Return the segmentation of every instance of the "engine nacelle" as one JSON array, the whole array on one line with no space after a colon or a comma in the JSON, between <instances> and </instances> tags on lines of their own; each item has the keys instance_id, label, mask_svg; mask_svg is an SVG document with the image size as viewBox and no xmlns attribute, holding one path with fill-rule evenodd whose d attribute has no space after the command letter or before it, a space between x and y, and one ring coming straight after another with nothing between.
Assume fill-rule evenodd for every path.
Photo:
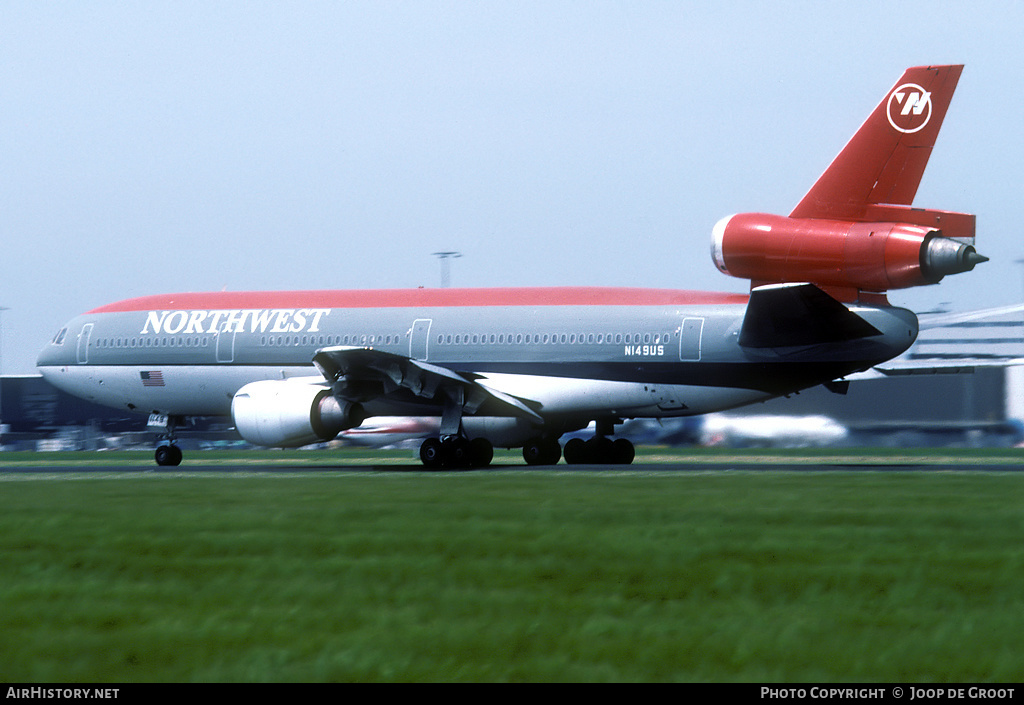
<instances>
[{"instance_id":1,"label":"engine nacelle","mask_svg":"<svg viewBox=\"0 0 1024 705\"><path fill-rule=\"evenodd\" d=\"M232 415L236 428L244 440L257 445L277 447L295 447L332 439L343 430L359 426L366 417L360 404L347 402L339 402L326 387L301 381L266 380L245 384L234 396L232 402Z\"/></svg>"},{"instance_id":2,"label":"engine nacelle","mask_svg":"<svg viewBox=\"0 0 1024 705\"><path fill-rule=\"evenodd\" d=\"M988 260L977 253L972 245L945 237L940 229L930 226L896 222L862 222L788 217L764 214L738 214L719 221L713 229L712 256L717 267L724 273L758 283L807 282L822 286L877 292L936 283L946 275L969 271L977 264Z\"/></svg>"}]
</instances>

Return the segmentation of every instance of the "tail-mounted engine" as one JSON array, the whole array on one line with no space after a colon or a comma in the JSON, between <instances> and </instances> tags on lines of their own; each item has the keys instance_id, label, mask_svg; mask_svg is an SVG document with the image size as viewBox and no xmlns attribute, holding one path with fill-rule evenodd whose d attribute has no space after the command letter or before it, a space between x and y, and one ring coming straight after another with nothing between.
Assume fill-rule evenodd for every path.
<instances>
[{"instance_id":1,"label":"tail-mounted engine","mask_svg":"<svg viewBox=\"0 0 1024 705\"><path fill-rule=\"evenodd\" d=\"M947 275L963 272L988 259L974 251L975 219L974 215L919 209L911 206L963 68L960 64L909 67L788 217L754 214L734 215L719 222L714 229L712 256L718 268L724 273L751 280L753 286L781 283L812 283L844 301L855 301L865 294L936 283Z\"/></svg>"},{"instance_id":2,"label":"tail-mounted engine","mask_svg":"<svg viewBox=\"0 0 1024 705\"><path fill-rule=\"evenodd\" d=\"M859 292L877 292L937 283L946 275L969 271L988 259L977 253L973 245L974 215L893 207L876 207L879 215L901 216L913 222L883 220L860 222L811 218L797 218L763 214L741 214L728 217L718 222L713 231L712 255L716 265L723 273L751 280L753 285L789 282L809 282L841 294L841 298L856 298Z\"/></svg>"},{"instance_id":3,"label":"tail-mounted engine","mask_svg":"<svg viewBox=\"0 0 1024 705\"><path fill-rule=\"evenodd\" d=\"M343 430L360 426L366 417L360 404L338 401L326 387L297 380L268 380L246 384L234 396L232 402L232 415L236 428L244 440L257 445L275 447L295 447L333 439Z\"/></svg>"}]
</instances>

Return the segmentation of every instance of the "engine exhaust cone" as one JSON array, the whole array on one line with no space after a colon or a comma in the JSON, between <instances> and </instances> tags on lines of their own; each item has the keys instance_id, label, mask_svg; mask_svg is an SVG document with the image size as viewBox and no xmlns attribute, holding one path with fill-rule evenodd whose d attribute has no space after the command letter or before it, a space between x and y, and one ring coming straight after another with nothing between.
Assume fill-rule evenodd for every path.
<instances>
[{"instance_id":1,"label":"engine exhaust cone","mask_svg":"<svg viewBox=\"0 0 1024 705\"><path fill-rule=\"evenodd\" d=\"M946 275L971 271L978 264L989 261L990 259L978 253L972 245L968 245L946 237L936 236L927 241L922 253L922 270L931 282L935 283L941 280Z\"/></svg>"}]
</instances>

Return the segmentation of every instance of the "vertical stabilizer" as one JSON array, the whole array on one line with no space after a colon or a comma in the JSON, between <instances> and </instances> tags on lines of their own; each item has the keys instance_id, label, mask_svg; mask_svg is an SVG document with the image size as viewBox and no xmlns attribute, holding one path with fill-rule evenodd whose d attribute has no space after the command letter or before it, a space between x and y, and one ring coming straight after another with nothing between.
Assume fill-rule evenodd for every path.
<instances>
[{"instance_id":1,"label":"vertical stabilizer","mask_svg":"<svg viewBox=\"0 0 1024 705\"><path fill-rule=\"evenodd\" d=\"M970 271L978 264L988 260L974 249L975 217L969 214L915 208L911 205L963 67L953 65L910 68L895 84L789 217L758 213L735 214L722 220L713 228L712 257L721 272L750 280L752 289L762 285L811 283L841 302L856 301L892 290L938 283L944 276ZM768 340L760 329L746 327L749 340ZM762 300L775 304L789 300L775 294Z\"/></svg>"},{"instance_id":2,"label":"vertical stabilizer","mask_svg":"<svg viewBox=\"0 0 1024 705\"><path fill-rule=\"evenodd\" d=\"M916 193L940 128L962 71L963 65L917 67L907 70L789 216L793 218L824 218L860 221L869 219L868 207L877 204L910 205Z\"/></svg>"}]
</instances>

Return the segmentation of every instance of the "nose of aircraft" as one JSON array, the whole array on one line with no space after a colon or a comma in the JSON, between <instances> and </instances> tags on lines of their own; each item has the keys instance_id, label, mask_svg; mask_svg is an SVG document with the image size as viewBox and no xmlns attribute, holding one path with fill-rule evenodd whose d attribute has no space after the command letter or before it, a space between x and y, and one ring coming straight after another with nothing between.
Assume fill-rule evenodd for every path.
<instances>
[{"instance_id":1,"label":"nose of aircraft","mask_svg":"<svg viewBox=\"0 0 1024 705\"><path fill-rule=\"evenodd\" d=\"M73 362L74 349L69 339L74 337L68 335L69 326L63 326L55 335L40 351L37 358L37 367L45 378L46 374L45 368L69 364Z\"/></svg>"}]
</instances>

